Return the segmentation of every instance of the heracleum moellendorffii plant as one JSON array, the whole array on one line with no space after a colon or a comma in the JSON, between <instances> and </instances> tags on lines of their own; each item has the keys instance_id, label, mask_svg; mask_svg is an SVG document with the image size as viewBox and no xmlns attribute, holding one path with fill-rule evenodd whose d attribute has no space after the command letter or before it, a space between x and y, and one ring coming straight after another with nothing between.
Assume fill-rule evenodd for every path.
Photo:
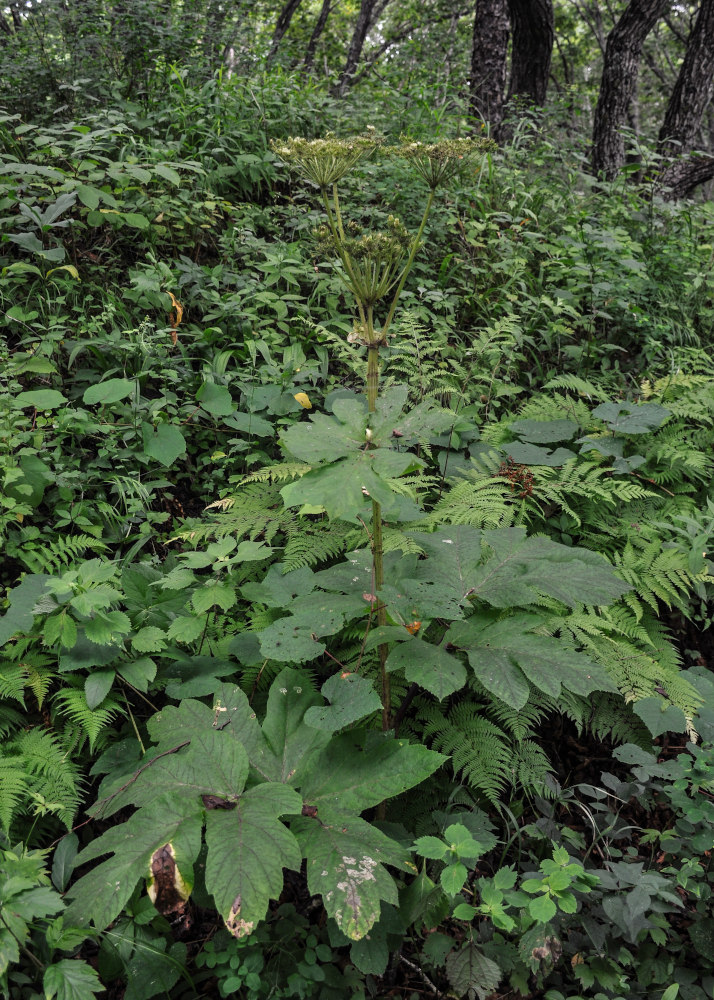
<instances>
[{"instance_id":1,"label":"heracleum moellendorffii plant","mask_svg":"<svg viewBox=\"0 0 714 1000\"><path fill-rule=\"evenodd\" d=\"M369 413L375 412L379 389L379 350L385 345L400 296L420 245L437 189L455 176L476 168L483 156L495 149L495 142L484 138L453 138L428 144L403 138L398 145L387 146L371 127L362 135L340 139L329 133L325 137L311 140L297 137L271 143L272 149L281 159L292 165L319 188L327 220L315 233L320 254L338 258L342 266L340 276L355 300L357 319L349 340L367 348L366 394ZM415 236L410 235L398 218L389 215L387 231L367 232L353 222L343 222L337 183L360 161L378 151L405 159L428 186L428 194L420 226ZM378 593L384 582L381 505L372 498L371 546L373 558L374 592ZM385 732L392 726L389 674L386 669L388 647L382 644L378 649L380 663L383 711L382 721ZM379 627L387 624L386 606L379 600L377 607L377 620ZM380 327L375 310L383 302L387 313Z\"/></svg>"}]
</instances>

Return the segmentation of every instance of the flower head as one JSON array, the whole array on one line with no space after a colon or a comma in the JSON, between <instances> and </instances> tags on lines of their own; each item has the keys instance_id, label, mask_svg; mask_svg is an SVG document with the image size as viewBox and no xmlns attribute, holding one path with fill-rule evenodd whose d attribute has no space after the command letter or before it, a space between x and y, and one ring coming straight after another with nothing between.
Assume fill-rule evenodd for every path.
<instances>
[{"instance_id":1,"label":"flower head","mask_svg":"<svg viewBox=\"0 0 714 1000\"><path fill-rule=\"evenodd\" d=\"M483 137L446 139L433 143L425 143L402 136L400 145L387 149L388 153L410 161L432 190L463 172L483 157L497 148L495 141Z\"/></svg>"},{"instance_id":2,"label":"flower head","mask_svg":"<svg viewBox=\"0 0 714 1000\"><path fill-rule=\"evenodd\" d=\"M291 137L286 140L271 140L271 149L285 162L294 164L307 178L323 189L337 182L361 159L371 154L384 141L370 126L365 134L344 139L340 139L328 132L325 137L311 140L299 137Z\"/></svg>"}]
</instances>

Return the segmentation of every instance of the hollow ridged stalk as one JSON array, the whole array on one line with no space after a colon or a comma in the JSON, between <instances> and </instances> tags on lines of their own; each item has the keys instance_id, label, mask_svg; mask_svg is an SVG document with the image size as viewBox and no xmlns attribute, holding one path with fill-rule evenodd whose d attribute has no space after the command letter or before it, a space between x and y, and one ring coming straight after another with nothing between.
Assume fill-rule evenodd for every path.
<instances>
[{"instance_id":1,"label":"hollow ridged stalk","mask_svg":"<svg viewBox=\"0 0 714 1000\"><path fill-rule=\"evenodd\" d=\"M374 578L374 588L377 599L377 626L385 626L387 622L386 607L378 595L384 583L383 568L383 543L381 505L372 499L372 547ZM381 644L377 647L380 666L382 705L382 728L386 733L391 727L391 692L390 679L386 667L388 648L387 644ZM375 413L379 384L379 344L370 342L368 349L367 385L368 412ZM367 312L367 334L372 333L373 316L371 306Z\"/></svg>"}]
</instances>

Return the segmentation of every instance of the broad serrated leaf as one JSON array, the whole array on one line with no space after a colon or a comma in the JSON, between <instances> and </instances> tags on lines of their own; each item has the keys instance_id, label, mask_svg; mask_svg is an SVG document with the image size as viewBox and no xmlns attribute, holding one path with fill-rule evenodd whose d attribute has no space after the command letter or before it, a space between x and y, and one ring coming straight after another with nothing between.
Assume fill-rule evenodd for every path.
<instances>
[{"instance_id":1,"label":"broad serrated leaf","mask_svg":"<svg viewBox=\"0 0 714 1000\"><path fill-rule=\"evenodd\" d=\"M167 706L149 720L147 727L153 742L158 745L157 749L161 751L192 740L213 727L215 715L208 706L197 700L186 698L177 706Z\"/></svg>"},{"instance_id":2,"label":"broad serrated leaf","mask_svg":"<svg viewBox=\"0 0 714 1000\"><path fill-rule=\"evenodd\" d=\"M446 969L449 982L455 994L460 997L472 991L476 993L480 1000L484 1000L496 990L503 976L500 968L493 960L485 956L478 946L473 942L467 942L457 951L451 952L446 959Z\"/></svg>"},{"instance_id":3,"label":"broad serrated leaf","mask_svg":"<svg viewBox=\"0 0 714 1000\"><path fill-rule=\"evenodd\" d=\"M177 854L192 862L198 854L201 842L202 810L200 800L194 805L183 800L176 801L172 796L162 796L154 800L150 808L139 809L127 822L112 828L91 843L78 856L76 867L110 852L114 856L93 868L68 890L67 895L73 900L65 913L66 925L85 926L91 923L98 929L104 929L118 916L130 898L139 879L149 876L149 861L154 852L163 845L171 842Z\"/></svg>"},{"instance_id":4,"label":"broad serrated leaf","mask_svg":"<svg viewBox=\"0 0 714 1000\"><path fill-rule=\"evenodd\" d=\"M388 485L375 474L366 460L358 458L347 460L316 469L284 487L280 492L287 507L307 504L323 507L331 519L355 520L357 516L367 509L367 496L377 501L387 510L395 497Z\"/></svg>"},{"instance_id":5,"label":"broad serrated leaf","mask_svg":"<svg viewBox=\"0 0 714 1000\"><path fill-rule=\"evenodd\" d=\"M345 811L358 813L387 799L401 793L423 781L442 765L447 758L420 745L372 734L365 748L359 749L351 733L333 738L319 756L314 758L303 777L301 787L305 801L320 807L322 803Z\"/></svg>"},{"instance_id":6,"label":"broad serrated leaf","mask_svg":"<svg viewBox=\"0 0 714 1000\"><path fill-rule=\"evenodd\" d=\"M91 641L99 645L110 645L127 635L131 632L131 621L123 611L104 611L98 610L86 624L85 629L86 637Z\"/></svg>"},{"instance_id":7,"label":"broad serrated leaf","mask_svg":"<svg viewBox=\"0 0 714 1000\"><path fill-rule=\"evenodd\" d=\"M242 745L230 734L207 728L192 737L190 747L160 757L147 760L138 776L111 803L112 813L128 803L146 807L158 796L170 794L178 800L185 799L199 807L203 795L216 796L229 802L236 802L243 791L248 773L248 757Z\"/></svg>"},{"instance_id":8,"label":"broad serrated leaf","mask_svg":"<svg viewBox=\"0 0 714 1000\"><path fill-rule=\"evenodd\" d=\"M235 740L239 740L247 752L250 763L265 780L279 780L281 772L277 756L268 742L257 719L256 714L244 692L236 685L224 683L217 689L213 703L214 727L221 731L230 732ZM285 738L283 744L289 741L288 733L292 731L286 720L283 720ZM279 744L280 738L275 727L271 734ZM298 717L295 727L299 730L300 722Z\"/></svg>"},{"instance_id":9,"label":"broad serrated leaf","mask_svg":"<svg viewBox=\"0 0 714 1000\"><path fill-rule=\"evenodd\" d=\"M304 663L315 659L323 653L326 647L325 643L319 640L318 635L332 635L343 626L343 618L337 613L324 613L318 624L299 616L290 616L278 619L258 634L261 652L265 658L285 663Z\"/></svg>"},{"instance_id":10,"label":"broad serrated leaf","mask_svg":"<svg viewBox=\"0 0 714 1000\"><path fill-rule=\"evenodd\" d=\"M350 423L341 421L335 417L318 412L310 414L310 420L294 424L283 434L282 439L286 449L296 458L311 465L315 465L334 462L367 445L366 431L368 416L365 407L355 401L348 401L354 404L354 413L344 414L350 418Z\"/></svg>"},{"instance_id":11,"label":"broad serrated leaf","mask_svg":"<svg viewBox=\"0 0 714 1000\"><path fill-rule=\"evenodd\" d=\"M466 684L467 674L462 663L454 656L450 654L441 646L437 646L413 636L409 641L397 644L390 652L386 664L388 672L403 668L407 682L418 684L440 700L461 689Z\"/></svg>"},{"instance_id":12,"label":"broad serrated leaf","mask_svg":"<svg viewBox=\"0 0 714 1000\"><path fill-rule=\"evenodd\" d=\"M525 441L537 444L558 442L570 440L578 430L578 424L568 419L540 420L522 419L511 422L509 426L511 431Z\"/></svg>"},{"instance_id":13,"label":"broad serrated leaf","mask_svg":"<svg viewBox=\"0 0 714 1000\"><path fill-rule=\"evenodd\" d=\"M558 697L562 686L578 695L587 696L594 690L616 691L603 668L584 655L564 645L562 641L549 636L534 635L530 630L541 622L537 615L517 615L492 624L480 616L475 616L467 621L455 623L446 634L447 641L468 653L469 662L478 680L490 692L515 709L523 708L529 698L529 682L552 697Z\"/></svg>"},{"instance_id":14,"label":"broad serrated leaf","mask_svg":"<svg viewBox=\"0 0 714 1000\"><path fill-rule=\"evenodd\" d=\"M20 585L9 591L9 608L5 614L0 620L0 645L4 645L7 641L19 632L29 632L33 625L34 618L33 609L46 590L46 585L51 577L45 574L27 575Z\"/></svg>"},{"instance_id":15,"label":"broad serrated leaf","mask_svg":"<svg viewBox=\"0 0 714 1000\"><path fill-rule=\"evenodd\" d=\"M631 588L617 577L608 563L602 556L589 550L562 545L544 537L526 537L525 528L517 527L482 532L483 541L490 550L490 556L474 572L472 578L472 595L496 607L511 607L536 603L540 594L552 596L571 606L581 603L589 605L603 605L617 599Z\"/></svg>"},{"instance_id":16,"label":"broad serrated leaf","mask_svg":"<svg viewBox=\"0 0 714 1000\"><path fill-rule=\"evenodd\" d=\"M355 941L363 938L380 917L380 901L396 905L398 901L396 885L384 866L389 865L404 868L409 860L409 854L403 847L361 818L328 811L316 819L299 818L292 825L307 860L308 885L311 892L321 894L328 914L333 917L344 934Z\"/></svg>"},{"instance_id":17,"label":"broad serrated leaf","mask_svg":"<svg viewBox=\"0 0 714 1000\"><path fill-rule=\"evenodd\" d=\"M283 868L299 870L302 856L297 840L278 818L285 814L300 814L303 800L295 791L285 786L264 784L250 789L242 796L235 809L229 811L211 810L206 815L206 839L208 850L206 866L206 887L214 897L217 908L231 933L237 938L248 935L265 916L269 901L279 896L283 885Z\"/></svg>"},{"instance_id":18,"label":"broad serrated leaf","mask_svg":"<svg viewBox=\"0 0 714 1000\"><path fill-rule=\"evenodd\" d=\"M315 575L309 567L302 567L286 574L282 572L282 564L273 564L260 583L247 583L241 589L241 594L252 602L259 602L271 608L283 608L289 605L294 599L311 593L316 585Z\"/></svg>"},{"instance_id":19,"label":"broad serrated leaf","mask_svg":"<svg viewBox=\"0 0 714 1000\"><path fill-rule=\"evenodd\" d=\"M455 601L461 602L474 586L474 574L483 558L482 535L481 531L468 525L454 525L442 528L431 534L414 532L410 534L424 551L428 558L417 565L415 577L437 585Z\"/></svg>"},{"instance_id":20,"label":"broad serrated leaf","mask_svg":"<svg viewBox=\"0 0 714 1000\"><path fill-rule=\"evenodd\" d=\"M308 709L304 717L305 723L311 727L333 733L349 725L382 708L382 704L371 681L355 673L342 672L334 675L325 682L321 690L324 697L330 702L329 706L314 706Z\"/></svg>"},{"instance_id":21,"label":"broad serrated leaf","mask_svg":"<svg viewBox=\"0 0 714 1000\"><path fill-rule=\"evenodd\" d=\"M182 643L189 643L194 641L201 636L205 628L205 621L194 614L190 616L178 616L171 623L167 631L167 639Z\"/></svg>"},{"instance_id":22,"label":"broad serrated leaf","mask_svg":"<svg viewBox=\"0 0 714 1000\"><path fill-rule=\"evenodd\" d=\"M164 631L155 626L145 626L134 633L131 640L133 649L137 652L159 652L164 649L167 643L167 637Z\"/></svg>"},{"instance_id":23,"label":"broad serrated leaf","mask_svg":"<svg viewBox=\"0 0 714 1000\"><path fill-rule=\"evenodd\" d=\"M273 759L264 756L261 771L268 780L285 783L295 783L303 774L311 759L324 748L330 738L329 732L308 727L303 718L309 709L323 704L322 698L315 692L308 675L286 667L277 677L270 687L266 716L262 729L263 736Z\"/></svg>"},{"instance_id":24,"label":"broad serrated leaf","mask_svg":"<svg viewBox=\"0 0 714 1000\"><path fill-rule=\"evenodd\" d=\"M591 412L593 416L606 422L611 431L626 434L643 434L660 427L672 413L660 405L651 403L637 404L625 402L607 402L600 405Z\"/></svg>"},{"instance_id":25,"label":"broad serrated leaf","mask_svg":"<svg viewBox=\"0 0 714 1000\"><path fill-rule=\"evenodd\" d=\"M196 589L192 596L192 606L197 614L204 614L213 608L218 607L224 611L228 611L237 602L237 596L234 587L229 584L216 581L212 581Z\"/></svg>"},{"instance_id":26,"label":"broad serrated leaf","mask_svg":"<svg viewBox=\"0 0 714 1000\"><path fill-rule=\"evenodd\" d=\"M59 1000L93 1000L93 995L106 989L101 982L96 971L84 961L77 959L63 959L46 968L43 978L43 987L46 1000L51 1000L55 997Z\"/></svg>"}]
</instances>

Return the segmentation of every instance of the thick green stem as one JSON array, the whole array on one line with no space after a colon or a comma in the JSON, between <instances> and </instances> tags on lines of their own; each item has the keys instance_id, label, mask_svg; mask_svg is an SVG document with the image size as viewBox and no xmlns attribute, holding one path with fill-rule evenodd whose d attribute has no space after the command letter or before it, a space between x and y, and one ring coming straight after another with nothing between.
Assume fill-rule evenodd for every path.
<instances>
[{"instance_id":1,"label":"thick green stem","mask_svg":"<svg viewBox=\"0 0 714 1000\"><path fill-rule=\"evenodd\" d=\"M385 626L387 622L386 607L378 595L384 583L383 570L383 546L381 504L372 500L372 548L374 575L374 590L377 597L377 626ZM380 665L382 704L382 727L385 732L391 729L391 694L390 679L386 667L388 648L387 644L380 644L378 651ZM379 345L371 342L368 347L367 388L368 410L371 414L375 411L378 396L379 380ZM373 315L371 306L367 309L367 331L369 337L372 333Z\"/></svg>"},{"instance_id":2,"label":"thick green stem","mask_svg":"<svg viewBox=\"0 0 714 1000\"><path fill-rule=\"evenodd\" d=\"M393 319L397 304L405 283L407 277L413 265L431 209L435 193L435 189L431 188L421 223L412 247L410 254L402 272L400 280L393 296L389 311L381 332L382 339L386 338L387 333Z\"/></svg>"}]
</instances>

